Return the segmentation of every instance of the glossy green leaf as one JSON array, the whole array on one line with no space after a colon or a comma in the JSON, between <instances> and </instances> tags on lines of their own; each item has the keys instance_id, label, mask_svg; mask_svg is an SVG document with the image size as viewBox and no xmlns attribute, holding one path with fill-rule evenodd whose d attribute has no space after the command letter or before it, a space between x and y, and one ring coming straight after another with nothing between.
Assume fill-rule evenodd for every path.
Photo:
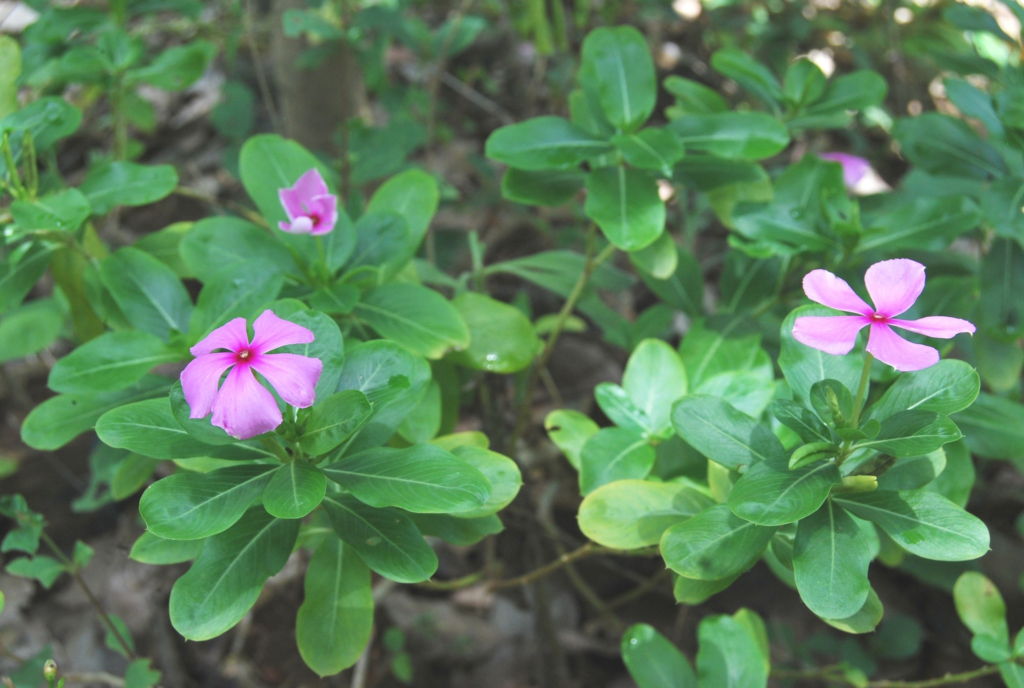
<instances>
[{"instance_id":1,"label":"glossy green leaf","mask_svg":"<svg viewBox=\"0 0 1024 688\"><path fill-rule=\"evenodd\" d=\"M863 365L863 353L859 346L852 353L842 356L831 355L795 341L792 332L796 317L836 315L833 310L819 306L805 306L796 309L788 315L781 326L781 350L778 362L792 390L795 400L809 400L810 390L815 383L827 379L837 380L849 389L857 389Z\"/></svg>"},{"instance_id":2,"label":"glossy green leaf","mask_svg":"<svg viewBox=\"0 0 1024 688\"><path fill-rule=\"evenodd\" d=\"M469 346L451 356L452 361L470 368L505 374L517 372L528 367L543 345L536 335L532 324L519 309L479 293L467 291L456 297L452 303L461 316L469 331Z\"/></svg>"},{"instance_id":3,"label":"glossy green leaf","mask_svg":"<svg viewBox=\"0 0 1024 688\"><path fill-rule=\"evenodd\" d=\"M156 565L163 565L187 562L196 558L204 546L204 540L172 540L159 537L148 531L144 531L130 549L129 558L142 563Z\"/></svg>"},{"instance_id":4,"label":"glossy green leaf","mask_svg":"<svg viewBox=\"0 0 1024 688\"><path fill-rule=\"evenodd\" d=\"M661 173L666 178L671 178L673 165L684 156L684 149L671 131L666 129L650 127L633 134L620 134L612 138L611 142L621 151L626 162L631 166Z\"/></svg>"},{"instance_id":5,"label":"glossy green leaf","mask_svg":"<svg viewBox=\"0 0 1024 688\"><path fill-rule=\"evenodd\" d=\"M775 76L769 69L747 53L735 48L727 48L716 51L711 58L711 65L713 69L726 77L735 81L752 95L771 107L776 108L783 99L783 92Z\"/></svg>"},{"instance_id":6,"label":"glossy green leaf","mask_svg":"<svg viewBox=\"0 0 1024 688\"><path fill-rule=\"evenodd\" d=\"M708 581L693 579L674 574L675 581L673 587L673 593L677 603L688 605L696 605L701 604L717 594L727 589L734 583L738 576L733 576L722 580Z\"/></svg>"},{"instance_id":7,"label":"glossy green leaf","mask_svg":"<svg viewBox=\"0 0 1024 688\"><path fill-rule=\"evenodd\" d=\"M174 540L198 540L225 531L238 521L254 501L261 496L274 471L275 466L248 464L219 469L205 474L182 471L157 481L144 492L139 506L140 512L150 532L159 537Z\"/></svg>"},{"instance_id":8,"label":"glossy green leaf","mask_svg":"<svg viewBox=\"0 0 1024 688\"><path fill-rule=\"evenodd\" d=\"M479 518L499 511L509 505L519 492L522 486L522 476L515 461L499 453L473 446L465 445L450 450L454 455L480 472L487 479L491 486L491 495L483 506L470 511L457 513L458 517L471 518Z\"/></svg>"},{"instance_id":9,"label":"glossy green leaf","mask_svg":"<svg viewBox=\"0 0 1024 688\"><path fill-rule=\"evenodd\" d=\"M27 294L45 272L54 249L40 244L35 244L22 254L18 260L13 265L9 259L0 264L0 314L8 310L19 305Z\"/></svg>"},{"instance_id":10,"label":"glossy green leaf","mask_svg":"<svg viewBox=\"0 0 1024 688\"><path fill-rule=\"evenodd\" d=\"M183 45L172 47L158 54L152 62L145 67L127 72L128 83L143 82L167 91L180 91L191 85L201 77L218 51L217 46L207 40L198 39Z\"/></svg>"},{"instance_id":11,"label":"glossy green leaf","mask_svg":"<svg viewBox=\"0 0 1024 688\"><path fill-rule=\"evenodd\" d=\"M699 580L712 581L727 579L748 570L757 560L777 529L757 525L741 519L734 515L725 504L712 507L681 523L668 528L663 534L660 545L667 566L682 576Z\"/></svg>"},{"instance_id":12,"label":"glossy green leaf","mask_svg":"<svg viewBox=\"0 0 1024 688\"><path fill-rule=\"evenodd\" d=\"M710 114L727 111L729 107L724 98L716 91L696 81L673 75L666 78L663 83L664 89L676 97L676 109L682 114Z\"/></svg>"},{"instance_id":13,"label":"glossy green leaf","mask_svg":"<svg viewBox=\"0 0 1024 688\"><path fill-rule=\"evenodd\" d=\"M307 515L321 503L326 492L326 478L322 472L308 461L300 460L293 460L279 467L273 472L262 493L264 507L272 516L285 519L300 519Z\"/></svg>"},{"instance_id":14,"label":"glossy green leaf","mask_svg":"<svg viewBox=\"0 0 1024 688\"><path fill-rule=\"evenodd\" d=\"M687 373L679 356L665 341L653 339L645 339L636 346L627 363L623 376L622 385L629 398L649 419L655 432L660 432L671 428L671 411L673 402L687 394L688 384Z\"/></svg>"},{"instance_id":15,"label":"glossy green leaf","mask_svg":"<svg viewBox=\"0 0 1024 688\"><path fill-rule=\"evenodd\" d=\"M643 258L637 258L637 253L631 253L631 261L640 268L640 276L644 282L663 302L672 307L683 311L694 318L703 314L703 281L700 266L691 252L680 246L676 246L677 257L675 271L666 279L658 279L652 274L648 274ZM664 242L666 237L671 241L670 235L666 232L663 237L639 252L644 253Z\"/></svg>"},{"instance_id":16,"label":"glossy green leaf","mask_svg":"<svg viewBox=\"0 0 1024 688\"><path fill-rule=\"evenodd\" d=\"M355 244L345 270L351 270L363 266L372 266L381 269L381 281L387 281L403 267L414 254L417 244L404 217L395 212L378 212L364 214L355 224Z\"/></svg>"},{"instance_id":17,"label":"glossy green leaf","mask_svg":"<svg viewBox=\"0 0 1024 688\"><path fill-rule=\"evenodd\" d=\"M591 540L604 546L619 549L636 549L657 544L666 529L695 515L713 504L711 498L687 483L660 483L641 480L619 480L600 487L587 495L580 507L578 518L580 529Z\"/></svg>"},{"instance_id":18,"label":"glossy green leaf","mask_svg":"<svg viewBox=\"0 0 1024 688\"><path fill-rule=\"evenodd\" d=\"M430 358L439 358L450 348L463 349L470 345L469 331L460 314L450 302L435 291L418 285L405 283L393 283L378 287L366 295L354 310L355 314L382 335L405 346L414 352Z\"/></svg>"},{"instance_id":19,"label":"glossy green leaf","mask_svg":"<svg viewBox=\"0 0 1024 688\"><path fill-rule=\"evenodd\" d=\"M889 388L884 395L865 412L865 418L873 418L882 421L900 411L907 410L923 410L948 415L962 410L971 405L978 396L980 381L977 372L966 362L954 359L945 359L926 369L902 374Z\"/></svg>"},{"instance_id":20,"label":"glossy green leaf","mask_svg":"<svg viewBox=\"0 0 1024 688\"><path fill-rule=\"evenodd\" d=\"M499 516L493 515L472 519L460 518L446 514L409 514L421 533L426 536L438 537L451 544L458 546L469 546L479 542L489 535L500 533L504 528Z\"/></svg>"},{"instance_id":21,"label":"glossy green leaf","mask_svg":"<svg viewBox=\"0 0 1024 688\"><path fill-rule=\"evenodd\" d=\"M800 521L793 552L793 560L796 585L802 599L811 611L824 618L841 619L854 615L865 605L870 587L867 574L872 555L868 541L855 521L843 508L828 499L815 513Z\"/></svg>"},{"instance_id":22,"label":"glossy green leaf","mask_svg":"<svg viewBox=\"0 0 1024 688\"><path fill-rule=\"evenodd\" d=\"M777 464L783 461L785 453L781 443L768 427L737 410L727 402L716 397L701 395L690 395L675 402L672 411L672 423L679 435L688 443L710 459L728 468L750 467L759 461L768 461Z\"/></svg>"},{"instance_id":23,"label":"glossy green leaf","mask_svg":"<svg viewBox=\"0 0 1024 688\"><path fill-rule=\"evenodd\" d=\"M884 610L882 603L873 589L869 589L867 598L861 609L851 616L840 619L822 619L828 624L846 633L861 634L873 632L882 619Z\"/></svg>"},{"instance_id":24,"label":"glossy green leaf","mask_svg":"<svg viewBox=\"0 0 1024 688\"><path fill-rule=\"evenodd\" d=\"M650 473L656 457L654 449L639 432L618 428L604 428L589 438L582 447L579 477L581 493L585 495L602 486L616 481L630 479L643 479Z\"/></svg>"},{"instance_id":25,"label":"glossy green leaf","mask_svg":"<svg viewBox=\"0 0 1024 688\"><path fill-rule=\"evenodd\" d=\"M379 448L365 450L323 468L325 474L366 504L377 507L395 506L415 513L451 513L466 512L484 506L491 494L491 487L485 476L477 470L445 450L430 444L419 444L405 449Z\"/></svg>"},{"instance_id":26,"label":"glossy green leaf","mask_svg":"<svg viewBox=\"0 0 1024 688\"><path fill-rule=\"evenodd\" d=\"M664 232L666 211L664 202L659 198L657 183L646 172L618 165L594 170L587 176L586 186L588 192L585 207L586 215L596 222L611 243L624 251L637 251L653 243Z\"/></svg>"},{"instance_id":27,"label":"glossy green leaf","mask_svg":"<svg viewBox=\"0 0 1024 688\"><path fill-rule=\"evenodd\" d=\"M963 432L967 445L973 454L990 459L1024 459L1024 406L1014 401L982 392L970 407L956 414L954 419Z\"/></svg>"},{"instance_id":28,"label":"glossy green leaf","mask_svg":"<svg viewBox=\"0 0 1024 688\"><path fill-rule=\"evenodd\" d=\"M639 688L697 688L697 682L690 663L680 651L672 645L670 641L647 624L638 624L629 628L623 636L621 643L622 657L627 669Z\"/></svg>"},{"instance_id":29,"label":"glossy green leaf","mask_svg":"<svg viewBox=\"0 0 1024 688\"><path fill-rule=\"evenodd\" d=\"M20 228L27 231L39 230L74 231L91 215L91 204L80 191L72 188L43 196L32 201L14 201L10 206L11 215Z\"/></svg>"},{"instance_id":30,"label":"glossy green leaf","mask_svg":"<svg viewBox=\"0 0 1024 688\"><path fill-rule=\"evenodd\" d=\"M80 346L63 358L51 369L48 384L54 391L69 394L114 391L126 388L139 380L152 368L163 363L179 360L181 356L156 337L141 331L128 330L107 333Z\"/></svg>"},{"instance_id":31,"label":"glossy green leaf","mask_svg":"<svg viewBox=\"0 0 1024 688\"><path fill-rule=\"evenodd\" d=\"M58 302L52 298L35 299L18 307L0 318L0 363L30 356L50 346L60 335L64 325L65 316Z\"/></svg>"},{"instance_id":32,"label":"glossy green leaf","mask_svg":"<svg viewBox=\"0 0 1024 688\"><path fill-rule=\"evenodd\" d=\"M142 165L134 163L117 161L103 164L90 170L82 184L78 187L91 206L93 215L104 215L117 206L139 206L155 202L169 195L178 186L178 174L171 165Z\"/></svg>"},{"instance_id":33,"label":"glossy green leaf","mask_svg":"<svg viewBox=\"0 0 1024 688\"><path fill-rule=\"evenodd\" d=\"M1007 624L1005 603L995 584L980 572L969 571L960 575L953 588L953 598L961 621L976 635L987 635L1008 645L1009 639L1009 630Z\"/></svg>"},{"instance_id":34,"label":"glossy green leaf","mask_svg":"<svg viewBox=\"0 0 1024 688\"><path fill-rule=\"evenodd\" d=\"M305 597L297 615L295 632L300 654L308 666L321 676L337 674L357 661L371 637L373 622L373 600L370 571L353 549L332 537L327 537L319 546L311 561L305 577Z\"/></svg>"},{"instance_id":35,"label":"glossy green leaf","mask_svg":"<svg viewBox=\"0 0 1024 688\"><path fill-rule=\"evenodd\" d=\"M314 168L320 171L329 188L333 188L334 176L332 170L298 143L275 134L262 134L249 138L241 149L239 160L239 171L245 189L271 227L277 228L279 222L288 219L277 194L280 189L291 187L301 175ZM279 238L297 247L303 247L310 251L315 251L313 237L281 234Z\"/></svg>"},{"instance_id":36,"label":"glossy green leaf","mask_svg":"<svg viewBox=\"0 0 1024 688\"><path fill-rule=\"evenodd\" d=\"M506 169L501 182L502 196L509 200L527 205L548 206L559 206L569 202L583 187L587 174L576 168L548 170L523 170L511 167Z\"/></svg>"},{"instance_id":37,"label":"glossy green leaf","mask_svg":"<svg viewBox=\"0 0 1024 688\"><path fill-rule=\"evenodd\" d=\"M440 195L437 181L429 174L419 169L410 169L393 176L381 185L374 193L366 209L366 213L394 211L404 217L416 245L424 237L438 207Z\"/></svg>"},{"instance_id":38,"label":"glossy green leaf","mask_svg":"<svg viewBox=\"0 0 1024 688\"><path fill-rule=\"evenodd\" d=\"M599 426L587 416L577 411L569 409L554 410L546 416L544 425L550 439L563 453L571 465L578 471L580 470L580 456L584 445L589 438L598 432Z\"/></svg>"},{"instance_id":39,"label":"glossy green leaf","mask_svg":"<svg viewBox=\"0 0 1024 688\"><path fill-rule=\"evenodd\" d=\"M161 261L142 251L131 248L123 248L101 261L100 272L103 283L128 320L138 329L168 341L172 332L187 332L189 320L193 309L191 299L175 273Z\"/></svg>"},{"instance_id":40,"label":"glossy green leaf","mask_svg":"<svg viewBox=\"0 0 1024 688\"><path fill-rule=\"evenodd\" d=\"M858 442L857 447L868 448L897 457L911 457L929 453L939 448L946 443L958 440L962 436L956 425L946 417L930 411L914 410L898 412L881 422L881 429L876 437Z\"/></svg>"},{"instance_id":41,"label":"glossy green leaf","mask_svg":"<svg viewBox=\"0 0 1024 688\"><path fill-rule=\"evenodd\" d=\"M369 568L386 578L402 583L413 583L427 580L436 572L438 561L436 554L420 533L415 524L404 511L392 507L382 508L370 507L351 495L329 495L323 503L335 533L349 546L357 552Z\"/></svg>"},{"instance_id":42,"label":"glossy green leaf","mask_svg":"<svg viewBox=\"0 0 1024 688\"><path fill-rule=\"evenodd\" d=\"M983 556L989 549L989 532L984 523L940 495L922 491L899 491L880 490L871 492L834 495L833 500L854 515L873 522L908 552L924 558L939 561L965 561Z\"/></svg>"},{"instance_id":43,"label":"glossy green leaf","mask_svg":"<svg viewBox=\"0 0 1024 688\"><path fill-rule=\"evenodd\" d=\"M355 390L344 390L314 404L300 439L300 444L305 451L313 456L320 456L330 451L346 440L368 420L373 412L370 402L362 392Z\"/></svg>"},{"instance_id":44,"label":"glossy green leaf","mask_svg":"<svg viewBox=\"0 0 1024 688\"><path fill-rule=\"evenodd\" d=\"M229 529L210 538L190 569L176 581L171 591L169 607L172 626L187 639L199 641L216 637L238 623L255 603L266 580L280 571L291 553L298 534L300 521L275 519L258 506L248 511Z\"/></svg>"},{"instance_id":45,"label":"glossy green leaf","mask_svg":"<svg viewBox=\"0 0 1024 688\"><path fill-rule=\"evenodd\" d=\"M831 434L829 430L815 414L801 404L785 399L780 399L773 402L771 409L774 416L781 423L798 434L804 442L832 442Z\"/></svg>"},{"instance_id":46,"label":"glossy green leaf","mask_svg":"<svg viewBox=\"0 0 1024 688\"><path fill-rule=\"evenodd\" d=\"M977 227L981 221L981 212L975 203L964 195L940 198L921 198L897 206L885 214L873 215L866 223L865 234L857 246L857 252L878 250L893 251L915 249L939 251L945 248L957 237Z\"/></svg>"},{"instance_id":47,"label":"glossy green leaf","mask_svg":"<svg viewBox=\"0 0 1024 688\"><path fill-rule=\"evenodd\" d=\"M544 116L534 118L498 129L489 136L486 143L485 154L490 158L522 170L534 171L573 167L592 157L611 151L613 147L606 141L595 137L576 127L562 117Z\"/></svg>"},{"instance_id":48,"label":"glossy green leaf","mask_svg":"<svg viewBox=\"0 0 1024 688\"><path fill-rule=\"evenodd\" d=\"M279 273L275 274L269 262L253 262L232 265L209 277L199 295L189 323L189 341L200 342L212 332L234 318L241 317L251 320L260 313L261 309L277 297L284 282L284 276Z\"/></svg>"},{"instance_id":49,"label":"glossy green leaf","mask_svg":"<svg viewBox=\"0 0 1024 688\"><path fill-rule=\"evenodd\" d=\"M651 52L644 37L636 28L629 26L621 26L613 28L599 28L589 32L582 45L580 79L585 91L591 89L596 92L602 111L609 122L622 131L630 132L640 127L653 112L656 100L657 84Z\"/></svg>"},{"instance_id":50,"label":"glossy green leaf","mask_svg":"<svg viewBox=\"0 0 1024 688\"><path fill-rule=\"evenodd\" d=\"M930 112L917 117L900 118L892 133L900 145L902 154L915 166L931 174L983 179L993 176L1003 176L1006 172L1006 167L995 147L980 138L976 132L964 121L936 112Z\"/></svg>"},{"instance_id":51,"label":"glossy green leaf","mask_svg":"<svg viewBox=\"0 0 1024 688\"><path fill-rule=\"evenodd\" d=\"M834 462L826 462L793 470L781 470L762 462L753 466L734 484L728 499L729 508L737 515L758 525L777 526L798 521L816 512L826 499L832 487L842 482L839 470Z\"/></svg>"},{"instance_id":52,"label":"glossy green leaf","mask_svg":"<svg viewBox=\"0 0 1024 688\"><path fill-rule=\"evenodd\" d=\"M902 490L915 490L926 486L942 473L946 465L945 450L939 449L928 454L919 456L901 458L878 478L879 489Z\"/></svg>"},{"instance_id":53,"label":"glossy green leaf","mask_svg":"<svg viewBox=\"0 0 1024 688\"><path fill-rule=\"evenodd\" d=\"M771 157L782 151L791 141L785 126L766 113L754 112L729 112L709 115L688 115L672 121L668 126L676 135L686 149L710 153L724 158L753 161Z\"/></svg>"},{"instance_id":54,"label":"glossy green leaf","mask_svg":"<svg viewBox=\"0 0 1024 688\"><path fill-rule=\"evenodd\" d=\"M642 409L637 406L622 387L614 383L606 382L597 385L594 395L597 403L606 416L618 427L626 430L646 436L655 433L655 427L652 421Z\"/></svg>"},{"instance_id":55,"label":"glossy green leaf","mask_svg":"<svg viewBox=\"0 0 1024 688\"><path fill-rule=\"evenodd\" d=\"M260 260L274 265L277 271L290 274L299 274L299 269L285 245L265 230L241 219L230 217L212 217L198 221L181 241L179 251L184 262L197 277L204 282L231 265L247 265Z\"/></svg>"},{"instance_id":56,"label":"glossy green leaf","mask_svg":"<svg viewBox=\"0 0 1024 688\"><path fill-rule=\"evenodd\" d=\"M757 640L743 624L733 617L721 615L704 618L698 627L699 648L697 658L698 688L763 688L767 686L768 672Z\"/></svg>"},{"instance_id":57,"label":"glossy green leaf","mask_svg":"<svg viewBox=\"0 0 1024 688\"><path fill-rule=\"evenodd\" d=\"M630 261L641 271L654 280L665 281L673 277L679 265L679 259L680 253L674 240L670 234L665 232L657 240L643 249L630 253Z\"/></svg>"}]
</instances>

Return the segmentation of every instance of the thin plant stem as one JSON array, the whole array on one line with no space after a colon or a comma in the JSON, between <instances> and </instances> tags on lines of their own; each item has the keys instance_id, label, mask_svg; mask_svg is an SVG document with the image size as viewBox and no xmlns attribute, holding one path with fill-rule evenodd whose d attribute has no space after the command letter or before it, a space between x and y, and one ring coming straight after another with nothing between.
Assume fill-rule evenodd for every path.
<instances>
[{"instance_id":1,"label":"thin plant stem","mask_svg":"<svg viewBox=\"0 0 1024 688\"><path fill-rule=\"evenodd\" d=\"M201 201L212 206L220 207L238 214L248 221L259 226L264 229L271 231L271 226L261 215L242 205L229 200L222 200L215 197L187 187L179 186L173 190L173 194Z\"/></svg>"},{"instance_id":2,"label":"thin plant stem","mask_svg":"<svg viewBox=\"0 0 1024 688\"><path fill-rule=\"evenodd\" d=\"M262 99L270 117L272 126L275 132L283 133L281 121L271 93L264 66L260 59L257 49L253 24L253 12L251 0L244 0L242 11L244 27L248 45L253 62L254 69Z\"/></svg>"},{"instance_id":3,"label":"thin plant stem","mask_svg":"<svg viewBox=\"0 0 1024 688\"><path fill-rule=\"evenodd\" d=\"M585 288L594 272L600 265L614 254L615 246L610 244L595 256L594 249L596 226L592 223L588 230L585 263L579 278L570 292L562 308L540 355L535 362L524 389L522 399L517 416L517 422L508 445L509 450L514 452L519 439L525 430L530 414L533 394L568 320L584 292Z\"/></svg>"},{"instance_id":4,"label":"thin plant stem","mask_svg":"<svg viewBox=\"0 0 1024 688\"><path fill-rule=\"evenodd\" d=\"M58 558L68 569L85 594L92 606L96 609L105 625L131 660L135 660L137 656L130 645L121 634L80 574L77 565L67 557L59 547L46 532L42 530L40 537Z\"/></svg>"},{"instance_id":5,"label":"thin plant stem","mask_svg":"<svg viewBox=\"0 0 1024 688\"><path fill-rule=\"evenodd\" d=\"M919 680L896 680L882 679L861 683L846 676L840 667L833 666L807 670L772 670L772 676L778 678L801 679L818 679L835 685L854 686L866 688L935 688L966 683L973 680L998 673L1000 667L993 665L987 665L975 670L929 679Z\"/></svg>"},{"instance_id":6,"label":"thin plant stem","mask_svg":"<svg viewBox=\"0 0 1024 688\"><path fill-rule=\"evenodd\" d=\"M643 583L636 586L632 589L609 601L606 606L610 609L615 609L641 597L642 597L656 588L664 581L670 578L671 571L666 568Z\"/></svg>"},{"instance_id":7,"label":"thin plant stem","mask_svg":"<svg viewBox=\"0 0 1024 688\"><path fill-rule=\"evenodd\" d=\"M852 414L850 420L850 427L857 428L859 422L861 410L865 397L870 376L871 367L874 359L871 353L865 352L864 364L855 399Z\"/></svg>"}]
</instances>

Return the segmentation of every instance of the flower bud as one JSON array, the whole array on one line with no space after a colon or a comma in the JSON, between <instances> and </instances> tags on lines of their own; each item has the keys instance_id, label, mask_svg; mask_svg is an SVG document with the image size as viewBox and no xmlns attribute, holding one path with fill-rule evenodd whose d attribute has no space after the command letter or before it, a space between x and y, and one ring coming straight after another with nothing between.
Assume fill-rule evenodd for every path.
<instances>
[{"instance_id":1,"label":"flower bud","mask_svg":"<svg viewBox=\"0 0 1024 688\"><path fill-rule=\"evenodd\" d=\"M54 660L50 659L45 662L43 669L43 675L46 680L51 683L56 679L58 670L57 664Z\"/></svg>"}]
</instances>

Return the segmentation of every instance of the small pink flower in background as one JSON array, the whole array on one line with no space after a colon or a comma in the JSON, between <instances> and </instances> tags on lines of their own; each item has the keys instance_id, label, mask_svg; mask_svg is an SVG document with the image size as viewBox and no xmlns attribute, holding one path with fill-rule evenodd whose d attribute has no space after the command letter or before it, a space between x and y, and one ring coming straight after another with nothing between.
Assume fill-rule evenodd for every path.
<instances>
[{"instance_id":1,"label":"small pink flower in background","mask_svg":"<svg viewBox=\"0 0 1024 688\"><path fill-rule=\"evenodd\" d=\"M843 170L844 184L848 190L852 190L872 169L869 161L861 157L839 152L828 152L818 154L818 157L824 160L840 163Z\"/></svg>"},{"instance_id":2,"label":"small pink flower in background","mask_svg":"<svg viewBox=\"0 0 1024 688\"><path fill-rule=\"evenodd\" d=\"M283 231L296 234L322 235L331 232L334 228L338 218L338 197L330 193L323 178L317 169L313 168L301 176L292 187L279 190L279 198L289 218L289 222L280 222L279 226Z\"/></svg>"},{"instance_id":3,"label":"small pink flower in background","mask_svg":"<svg viewBox=\"0 0 1024 688\"><path fill-rule=\"evenodd\" d=\"M282 319L266 309L254 322L254 338L249 342L245 318L235 318L216 330L189 350L195 357L182 372L181 379L184 396L191 409L190 418L203 418L212 412L212 424L221 428L236 439L246 439L274 430L282 421L282 414L273 395L255 378L253 370L259 372L273 387L285 402L298 408L311 407L315 397L314 389L324 366L319 359L288 353L269 354L272 350L288 345L313 342L315 336L310 330ZM231 368L223 384L219 385L222 374Z\"/></svg>"},{"instance_id":4,"label":"small pink flower in background","mask_svg":"<svg viewBox=\"0 0 1024 688\"><path fill-rule=\"evenodd\" d=\"M890 328L895 327L927 336L946 339L960 333L975 333L975 326L967 321L950 317L934 316L912 321L895 319L914 304L925 286L925 266L908 259L897 259L875 263L865 273L865 286L875 305L874 309L863 301L844 280L827 271L819 269L808 273L803 280L804 291L809 299L834 309L855 313L859 315L825 317L805 316L796 319L793 331L794 338L805 345L836 355L847 354L853 349L858 332L865 326L871 327L867 349L874 357L900 371L913 371L929 367L940 361L937 349L904 340Z\"/></svg>"}]
</instances>

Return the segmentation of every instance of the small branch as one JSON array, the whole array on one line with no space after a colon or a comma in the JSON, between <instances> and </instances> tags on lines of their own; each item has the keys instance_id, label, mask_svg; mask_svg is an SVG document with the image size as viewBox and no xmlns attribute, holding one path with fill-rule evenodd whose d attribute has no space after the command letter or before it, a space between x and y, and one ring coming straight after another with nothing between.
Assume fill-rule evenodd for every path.
<instances>
[{"instance_id":1,"label":"small branch","mask_svg":"<svg viewBox=\"0 0 1024 688\"><path fill-rule=\"evenodd\" d=\"M611 600L606 605L608 609L615 609L643 596L655 589L664 581L670 578L671 571L666 568L646 581L634 587L634 588Z\"/></svg>"},{"instance_id":2,"label":"small branch","mask_svg":"<svg viewBox=\"0 0 1024 688\"><path fill-rule=\"evenodd\" d=\"M861 686L865 688L935 688L966 683L975 679L999 673L999 667L994 665L987 665L975 670L954 674L947 674L941 677L930 679L911 681L882 679L870 681L865 684L859 683L845 675L841 667L833 666L804 670L794 670L772 669L771 676L778 678L803 679L816 679L843 686Z\"/></svg>"}]
</instances>

